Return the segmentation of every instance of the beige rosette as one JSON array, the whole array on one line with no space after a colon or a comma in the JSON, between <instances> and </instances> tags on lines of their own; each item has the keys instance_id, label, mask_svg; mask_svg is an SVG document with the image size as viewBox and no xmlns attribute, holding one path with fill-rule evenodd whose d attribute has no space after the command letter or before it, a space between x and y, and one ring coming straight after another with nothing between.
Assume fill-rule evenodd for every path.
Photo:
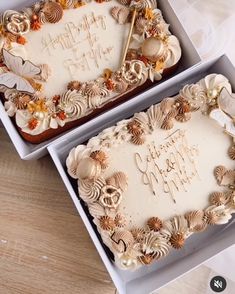
<instances>
[{"instance_id":1,"label":"beige rosette","mask_svg":"<svg viewBox=\"0 0 235 294\"><path fill-rule=\"evenodd\" d=\"M71 150L68 157L67 156L66 162L67 170L70 176L75 179L78 179L77 168L78 165L83 158L89 157L90 153L91 153L90 149L83 145L79 145Z\"/></svg>"},{"instance_id":2,"label":"beige rosette","mask_svg":"<svg viewBox=\"0 0 235 294\"><path fill-rule=\"evenodd\" d=\"M208 100L208 103L211 103L212 101L217 99L221 91L224 87L231 95L232 91L231 85L226 77L220 74L209 74L211 75L207 75L204 79L200 80L197 84L202 88L206 95Z\"/></svg>"},{"instance_id":3,"label":"beige rosette","mask_svg":"<svg viewBox=\"0 0 235 294\"><path fill-rule=\"evenodd\" d=\"M59 107L62 111L64 111L67 116L71 118L79 118L83 116L87 108L86 104L84 101L84 97L79 93L75 90L71 91L70 90L65 93L62 96L60 100Z\"/></svg>"}]
</instances>

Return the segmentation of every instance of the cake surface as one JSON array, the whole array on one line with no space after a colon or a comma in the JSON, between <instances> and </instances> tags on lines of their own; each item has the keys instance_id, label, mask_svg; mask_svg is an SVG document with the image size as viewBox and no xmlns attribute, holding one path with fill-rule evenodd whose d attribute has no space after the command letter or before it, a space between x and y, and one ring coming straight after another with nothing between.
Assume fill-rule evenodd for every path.
<instances>
[{"instance_id":1,"label":"cake surface","mask_svg":"<svg viewBox=\"0 0 235 294\"><path fill-rule=\"evenodd\" d=\"M97 136L90 139L86 145L80 145L72 150L67 159L68 172L71 177L78 180L78 195L86 203L104 243L108 246L115 256L115 262L123 269L135 269L142 265L150 263L167 255L172 249L182 249L186 240L190 235L206 230L210 225L225 224L230 220L235 210L235 194L234 189L235 173L233 168L235 157L235 149L232 138L235 134L232 118L235 107L230 83L223 75L211 74L195 84L185 86L176 97L164 99L160 104L151 106L146 112L137 113L130 119L119 122L116 126L106 129Z\"/></svg>"},{"instance_id":2,"label":"cake surface","mask_svg":"<svg viewBox=\"0 0 235 294\"><path fill-rule=\"evenodd\" d=\"M99 109L112 102L149 81L159 81L165 73L171 72L178 63L181 57L181 49L178 39L170 33L169 28L157 6L156 0L126 1L98 1L84 2L77 0L66 1L62 0L44 0L36 3L31 7L18 11L8 10L1 16L0 45L1 52L0 81L0 91L4 93L5 108L9 116L14 117L17 126L22 134L26 134L28 138L38 136L45 140L52 136L50 130L57 130L73 122L90 115Z\"/></svg>"}]
</instances>

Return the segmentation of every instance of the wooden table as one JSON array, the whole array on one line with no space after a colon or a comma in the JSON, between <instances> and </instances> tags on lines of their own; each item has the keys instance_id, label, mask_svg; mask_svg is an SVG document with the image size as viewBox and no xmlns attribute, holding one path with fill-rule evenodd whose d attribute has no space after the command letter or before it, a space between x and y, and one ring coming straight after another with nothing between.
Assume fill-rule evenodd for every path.
<instances>
[{"instance_id":1,"label":"wooden table","mask_svg":"<svg viewBox=\"0 0 235 294\"><path fill-rule=\"evenodd\" d=\"M115 292L114 286L67 192L49 156L37 161L21 161L4 129L0 126L0 294L17 293L23 294L54 293L72 294L77 293L99 293L106 294Z\"/></svg>"}]
</instances>

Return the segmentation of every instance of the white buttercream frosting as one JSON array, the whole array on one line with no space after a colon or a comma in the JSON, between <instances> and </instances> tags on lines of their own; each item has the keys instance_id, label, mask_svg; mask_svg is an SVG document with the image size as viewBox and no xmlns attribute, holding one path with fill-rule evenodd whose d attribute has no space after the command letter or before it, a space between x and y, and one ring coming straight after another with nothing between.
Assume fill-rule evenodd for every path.
<instances>
[{"instance_id":1,"label":"white buttercream frosting","mask_svg":"<svg viewBox=\"0 0 235 294\"><path fill-rule=\"evenodd\" d=\"M221 173L234 180L233 162L227 155L228 147L231 143L229 136L207 116L196 110L189 102L196 97L207 101L207 90L223 85L229 89L230 85L227 79L222 76L211 75L198 83L185 86L178 95L172 98L168 98L160 104L154 105L144 112L137 113L130 119L121 121L114 126L106 129L88 141L87 145L81 145L71 150L66 162L69 174L74 178L78 179L79 195L86 203L104 243L110 248L114 255L116 264L124 269L135 269L142 265L149 264L154 260L165 257L174 248L178 250L186 246L185 242L193 233L202 231L213 225L225 224L230 221L235 210L235 198L230 186L221 182L224 187L228 187L228 191L224 192L224 199L212 193L218 185L218 165ZM167 193L165 184L168 183L171 171L176 172L180 165L188 176L184 180L184 184L174 179L173 194ZM162 128L162 124L167 118L172 122L171 129L167 130ZM176 116L190 114L192 118L182 123ZM110 162L103 171L101 167L102 158L105 159L107 154ZM178 132L185 132L185 136L182 142L178 146L177 139ZM106 153L94 153L100 157L91 156L93 150L102 150ZM143 136L143 144L134 144L139 140L132 140ZM122 226L115 221L117 216L124 221ZM180 156L175 164L173 159L176 154ZM164 175L162 186L159 175ZM188 159L191 167L190 171L187 163ZM221 166L222 162L227 168ZM183 148L185 143L187 147Z\"/></svg>"}]
</instances>

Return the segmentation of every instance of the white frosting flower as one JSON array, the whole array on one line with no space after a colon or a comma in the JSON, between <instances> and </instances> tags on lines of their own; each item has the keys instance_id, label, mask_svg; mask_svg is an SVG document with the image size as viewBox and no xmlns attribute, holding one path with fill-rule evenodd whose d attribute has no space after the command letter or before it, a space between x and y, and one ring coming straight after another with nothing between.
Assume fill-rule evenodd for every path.
<instances>
[{"instance_id":1,"label":"white frosting flower","mask_svg":"<svg viewBox=\"0 0 235 294\"><path fill-rule=\"evenodd\" d=\"M228 223L229 221L232 217L231 213L228 208L227 210L225 207L225 205L215 206L217 205L212 205L205 210L205 218L208 223L214 225L212 224L217 224L219 225Z\"/></svg>"},{"instance_id":2,"label":"white frosting flower","mask_svg":"<svg viewBox=\"0 0 235 294\"><path fill-rule=\"evenodd\" d=\"M13 117L15 114L17 110L17 108L15 104L11 101L6 101L4 105L5 107L6 113L7 111L8 116Z\"/></svg>"},{"instance_id":3,"label":"white frosting flower","mask_svg":"<svg viewBox=\"0 0 235 294\"><path fill-rule=\"evenodd\" d=\"M167 40L168 48L168 55L165 62L165 68L168 68L173 66L176 64L177 64L181 57L182 53L181 47L179 41L175 36L172 35L168 37L168 42Z\"/></svg>"},{"instance_id":4,"label":"white frosting flower","mask_svg":"<svg viewBox=\"0 0 235 294\"><path fill-rule=\"evenodd\" d=\"M51 117L45 112L40 112L33 114L32 114L27 110L17 110L15 115L16 123L22 130L24 132L34 136L40 134L44 132L51 127L56 129L57 128L59 124L59 120ZM29 122L34 118L37 122L36 126L32 129L29 128Z\"/></svg>"},{"instance_id":5,"label":"white frosting flower","mask_svg":"<svg viewBox=\"0 0 235 294\"><path fill-rule=\"evenodd\" d=\"M67 156L66 164L68 171L69 174L72 178L77 179L78 179L77 170L78 165L82 159L89 156L91 152L90 148L88 148L82 144L71 150L68 157Z\"/></svg>"},{"instance_id":6,"label":"white frosting flower","mask_svg":"<svg viewBox=\"0 0 235 294\"><path fill-rule=\"evenodd\" d=\"M130 49L134 49L136 50L140 49L141 46L145 39L144 35L141 35L141 36L138 34L133 34L132 36L132 40L129 47Z\"/></svg>"},{"instance_id":7,"label":"white frosting flower","mask_svg":"<svg viewBox=\"0 0 235 294\"><path fill-rule=\"evenodd\" d=\"M209 74L211 75L207 75L204 79L200 80L197 84L202 88L207 96L208 99L211 100L216 99L220 93L220 91L224 88L226 88L231 95L232 91L231 85L226 77L220 74Z\"/></svg>"}]
</instances>

